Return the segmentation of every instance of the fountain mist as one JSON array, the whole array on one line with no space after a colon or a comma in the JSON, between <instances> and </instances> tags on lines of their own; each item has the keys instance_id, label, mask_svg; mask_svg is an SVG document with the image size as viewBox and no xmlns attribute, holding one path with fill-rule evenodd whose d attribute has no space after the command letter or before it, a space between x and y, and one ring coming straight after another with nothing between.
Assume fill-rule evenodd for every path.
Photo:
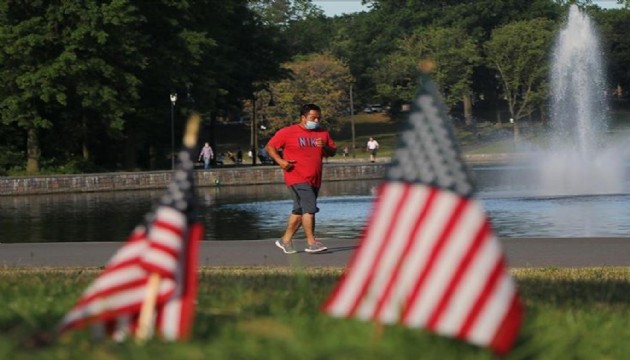
<instances>
[{"instance_id":1,"label":"fountain mist","mask_svg":"<svg viewBox=\"0 0 630 360\"><path fill-rule=\"evenodd\" d=\"M598 36L591 19L573 4L570 9L567 23L558 36L553 54L551 76L551 115L552 133L550 149L539 162L541 181L540 192L545 195L576 195L620 193L622 189L623 177L623 164L618 152L614 149L606 146L604 136L607 129L607 118L608 110L606 98L607 87L603 70L603 59Z\"/></svg>"}]
</instances>

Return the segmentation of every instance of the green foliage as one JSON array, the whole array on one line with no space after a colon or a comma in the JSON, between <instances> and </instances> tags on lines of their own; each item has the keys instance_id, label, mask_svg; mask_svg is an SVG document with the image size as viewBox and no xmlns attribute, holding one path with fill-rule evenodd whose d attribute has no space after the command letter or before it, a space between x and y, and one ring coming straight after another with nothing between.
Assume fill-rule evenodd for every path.
<instances>
[{"instance_id":1,"label":"green foliage","mask_svg":"<svg viewBox=\"0 0 630 360\"><path fill-rule=\"evenodd\" d=\"M12 151L22 151L21 157L10 156L0 168L23 168L36 173L50 158L61 164L79 158L105 170L166 168L170 166L170 90L180 93L174 112L175 148L179 146L184 117L193 109L205 114L202 137L217 147L228 135L215 125L217 119L237 119L252 108L246 101L269 85L291 80L288 64L297 63L314 54L329 54L351 74L356 108L369 103L382 103L397 111L399 103L411 99L415 90L417 61L431 57L437 64L435 78L451 110L460 112L462 96L475 102L465 110L476 118L488 118L488 113L511 112L515 121L522 117L543 118L547 91L543 76L547 63L543 38L552 37L556 26L566 12L568 1L534 0L423 1L369 0L369 12L328 18L309 0L173 0L41 1L7 0L0 2L0 126L0 141ZM602 10L585 0L576 2L594 16L601 28L609 65L608 76L623 92L630 88L630 47L628 43L628 9ZM349 107L347 84L342 92L333 89L329 99L318 100L335 85L315 84L320 94L314 97L301 87L292 95L286 85L272 113L262 105L259 112L272 122L270 131L296 118L294 106L304 99L324 101L325 116L332 121ZM497 79L498 63L509 68ZM477 48L485 50L480 59ZM340 83L348 83L344 74Z\"/></svg>"},{"instance_id":2,"label":"green foliage","mask_svg":"<svg viewBox=\"0 0 630 360\"><path fill-rule=\"evenodd\" d=\"M472 81L473 69L480 60L476 43L462 29L454 28L429 27L416 29L410 36L397 41L398 50L385 57L383 65L376 70L374 77L378 83L377 90L380 96L390 103L397 103L401 101L410 101L415 96L415 92L418 86L417 80L419 63L424 60L432 60L436 65L435 79L448 106L452 106L461 100L463 96L469 94Z\"/></svg>"},{"instance_id":3,"label":"green foliage","mask_svg":"<svg viewBox=\"0 0 630 360\"><path fill-rule=\"evenodd\" d=\"M349 101L349 90L353 80L348 67L340 60L328 53L305 55L297 58L292 62L283 65L291 74L291 78L271 84L271 90L275 96L276 106L267 108L270 128L266 132L271 133L282 127L297 121L301 104L314 103L320 105L323 114L322 125L330 129L335 129L337 120L347 113Z\"/></svg>"},{"instance_id":4,"label":"green foliage","mask_svg":"<svg viewBox=\"0 0 630 360\"><path fill-rule=\"evenodd\" d=\"M88 330L77 330L50 342L52 330L100 270L96 269L42 269L36 270L10 269L0 270L0 291L3 295L3 306L0 310L0 357L16 359L76 359L99 358L134 359L271 359L372 359L395 358L450 359L491 359L495 357L487 350L420 330L396 326L379 327L369 322L331 318L317 309L330 293L343 270L334 268L202 268L200 275L199 290L194 327L190 341L174 343L151 341L142 346L131 342L91 341ZM626 320L630 314L630 268L563 269L543 268L539 269L516 269L512 271L526 305L526 317L515 347L505 359L624 358L629 351L627 343L618 340L630 336Z\"/></svg>"},{"instance_id":5,"label":"green foliage","mask_svg":"<svg viewBox=\"0 0 630 360\"><path fill-rule=\"evenodd\" d=\"M82 158L76 158L63 161L55 158L47 158L41 161L40 166L39 174L42 175L76 174L105 172L107 170L97 166L90 161ZM25 176L32 175L23 167L19 166L15 166L10 168L6 171L6 175L13 176Z\"/></svg>"},{"instance_id":6,"label":"green foliage","mask_svg":"<svg viewBox=\"0 0 630 360\"><path fill-rule=\"evenodd\" d=\"M132 100L138 98L139 82L131 71L142 68L145 62L139 52L139 41L136 30L142 18L127 1L113 1L105 4L98 1L77 2L67 1L51 4L35 2L8 1L6 18L0 24L0 40L5 45L0 50L3 66L0 70L0 77L6 85L0 105L1 121L5 124L15 123L18 127L33 132L29 139L29 161L39 161L39 141L34 130L55 127L57 132L68 132L77 134L74 140L87 146L88 139L97 135L89 130L114 131L122 129L124 122L123 115L132 111Z\"/></svg>"},{"instance_id":7,"label":"green foliage","mask_svg":"<svg viewBox=\"0 0 630 360\"><path fill-rule=\"evenodd\" d=\"M598 12L593 15L598 23L602 33L603 45L610 69L608 75L611 87L615 87L620 86L624 91L630 89L630 66L626 65L630 63L630 38L626 35L630 33L630 17L628 14L629 10L622 10L621 9Z\"/></svg>"},{"instance_id":8,"label":"green foliage","mask_svg":"<svg viewBox=\"0 0 630 360\"><path fill-rule=\"evenodd\" d=\"M249 6L261 16L265 24L286 27L310 18L319 17L323 17L323 11L309 1L305 0L251 0Z\"/></svg>"},{"instance_id":9,"label":"green foliage","mask_svg":"<svg viewBox=\"0 0 630 360\"><path fill-rule=\"evenodd\" d=\"M11 130L18 129L26 134L29 166L38 171L40 157L70 161L78 156L99 166L137 168L136 159L141 158L144 166L163 166L170 162L166 154L170 148L169 92L173 89L181 94L176 109L175 137L179 143L183 117L192 109L217 114L219 109L227 111L240 103L241 99L250 94L254 81L277 78L280 73L279 64L287 58L281 47L277 28L265 25L249 7L248 0L200 0L181 2L163 0L147 2L136 0L83 1L58 0L54 2L9 0L0 3L0 39L3 45L0 49L0 80L6 85L0 89L0 125ZM204 129L205 135L213 129Z\"/></svg>"},{"instance_id":10,"label":"green foliage","mask_svg":"<svg viewBox=\"0 0 630 360\"><path fill-rule=\"evenodd\" d=\"M507 100L511 117L516 121L529 115L543 103L547 96L547 81L549 69L548 60L554 33L555 25L552 21L545 19L536 19L532 20L514 22L495 29L492 33L491 39L485 43L485 49L488 66L496 70L501 80L503 92Z\"/></svg>"}]
</instances>

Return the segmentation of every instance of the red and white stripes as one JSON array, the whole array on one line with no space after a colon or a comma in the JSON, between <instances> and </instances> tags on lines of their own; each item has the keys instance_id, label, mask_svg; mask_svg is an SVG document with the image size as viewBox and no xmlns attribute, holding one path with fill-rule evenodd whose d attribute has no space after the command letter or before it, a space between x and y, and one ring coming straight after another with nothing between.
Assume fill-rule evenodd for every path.
<instances>
[{"instance_id":1,"label":"red and white stripes","mask_svg":"<svg viewBox=\"0 0 630 360\"><path fill-rule=\"evenodd\" d=\"M166 278L174 278L177 265L179 261L178 257L183 247L183 238L187 220L185 214L169 206L159 206L156 211L154 220L147 235L149 246L147 250L142 256L142 266L150 272L155 272Z\"/></svg>"},{"instance_id":2,"label":"red and white stripes","mask_svg":"<svg viewBox=\"0 0 630 360\"><path fill-rule=\"evenodd\" d=\"M334 316L369 319L384 323L401 323L411 327L420 327L445 335L460 338L479 345L490 346L498 352L507 351L515 338L522 314L516 288L509 274L497 239L493 234L483 211L475 200L427 185L396 182L385 182L379 190L378 201L367 229L345 275L324 307L324 311ZM510 328L511 334L504 336L505 322L508 315L513 318L507 319L518 326ZM501 334L501 343L495 344Z\"/></svg>"},{"instance_id":3,"label":"red and white stripes","mask_svg":"<svg viewBox=\"0 0 630 360\"><path fill-rule=\"evenodd\" d=\"M148 239L146 229L142 226L137 227L128 240L111 259L104 270L85 291L77 303L65 316L58 329L61 332L91 324L100 332L110 334L114 340L122 340L127 336L134 333L137 326L139 312L146 295L148 278L152 269L158 268L162 270L167 269L166 276L161 279L158 292L155 330L166 340L173 340L188 337L193 320L194 305L196 296L198 244L203 235L203 226L197 223L188 228L182 228L176 233L188 236L185 244L181 238L176 254L172 250L161 251L162 247L156 246L152 248L152 244L165 244L176 245L172 237L174 227L172 221L168 223L165 219L178 219L169 211L161 211L162 221L153 223L162 228L152 233L158 241L153 243ZM147 258L166 262L155 267L144 267ZM156 249L161 249L156 252L157 256L146 256Z\"/></svg>"}]
</instances>

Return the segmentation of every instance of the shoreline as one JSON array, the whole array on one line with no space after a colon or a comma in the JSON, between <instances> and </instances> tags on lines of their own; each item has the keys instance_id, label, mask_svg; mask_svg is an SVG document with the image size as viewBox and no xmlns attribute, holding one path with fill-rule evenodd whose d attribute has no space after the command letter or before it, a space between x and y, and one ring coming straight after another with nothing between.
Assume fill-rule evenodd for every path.
<instances>
[{"instance_id":1,"label":"shoreline","mask_svg":"<svg viewBox=\"0 0 630 360\"><path fill-rule=\"evenodd\" d=\"M155 189L165 188L171 182L172 170L155 171L100 173L64 175L51 175L8 177L0 177L0 196L15 196L63 193L86 192L98 192ZM241 165L235 166L231 165L216 167L209 170L196 170L194 174L196 185L200 187L207 187L219 185L237 185L280 184L284 182L281 169L274 165ZM324 162L324 181L363 180L380 179L384 176L386 169L389 164L389 159L383 158L374 163L352 159L340 158ZM483 165L503 165L517 163L527 157L523 154L472 154L463 156L464 161L468 166Z\"/></svg>"}]
</instances>

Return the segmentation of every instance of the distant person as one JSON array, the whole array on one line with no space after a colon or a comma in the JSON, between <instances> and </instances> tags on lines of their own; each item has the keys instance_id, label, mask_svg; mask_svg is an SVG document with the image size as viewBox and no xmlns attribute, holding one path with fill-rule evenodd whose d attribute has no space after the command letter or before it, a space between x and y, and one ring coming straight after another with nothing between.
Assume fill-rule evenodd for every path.
<instances>
[{"instance_id":1,"label":"distant person","mask_svg":"<svg viewBox=\"0 0 630 360\"><path fill-rule=\"evenodd\" d=\"M265 154L266 152L265 148L264 150L265 146L266 145L259 145L258 150L258 154Z\"/></svg>"},{"instance_id":2,"label":"distant person","mask_svg":"<svg viewBox=\"0 0 630 360\"><path fill-rule=\"evenodd\" d=\"M379 148L379 143L371 137L370 137L367 143L367 150L370 154L370 160L373 164L376 160L376 158L377 152Z\"/></svg>"},{"instance_id":3,"label":"distant person","mask_svg":"<svg viewBox=\"0 0 630 360\"><path fill-rule=\"evenodd\" d=\"M346 158L349 156L349 150L348 146L345 146L343 149L343 157Z\"/></svg>"},{"instance_id":4,"label":"distant person","mask_svg":"<svg viewBox=\"0 0 630 360\"><path fill-rule=\"evenodd\" d=\"M237 164L242 164L243 156L243 152L241 147L238 147L237 154L236 153Z\"/></svg>"},{"instance_id":5,"label":"distant person","mask_svg":"<svg viewBox=\"0 0 630 360\"><path fill-rule=\"evenodd\" d=\"M199 155L199 161L201 161L203 157L204 165L204 169L209 169L210 167L210 161L214 158L214 154L213 151L208 142L205 142L204 146L201 150L200 154Z\"/></svg>"},{"instance_id":6,"label":"distant person","mask_svg":"<svg viewBox=\"0 0 630 360\"><path fill-rule=\"evenodd\" d=\"M236 155L230 151L226 151L228 152L224 155L227 156L232 162L232 163L236 164L237 162Z\"/></svg>"},{"instance_id":7,"label":"distant person","mask_svg":"<svg viewBox=\"0 0 630 360\"><path fill-rule=\"evenodd\" d=\"M268 154L263 145L261 145L258 150L258 159L260 160L261 164L270 163L271 161L271 159Z\"/></svg>"},{"instance_id":8,"label":"distant person","mask_svg":"<svg viewBox=\"0 0 630 360\"><path fill-rule=\"evenodd\" d=\"M321 186L323 165L322 160L324 156L334 156L336 152L336 146L328 131L320 128L321 112L320 107L314 104L304 104L300 110L300 122L281 129L270 139L266 147L267 153L282 168L285 182L290 192L293 202L292 212L289 216L285 233L275 244L287 254L296 253L292 240L299 227L303 226L307 243L306 252L311 253L326 251L327 247L315 239L314 233L315 225L315 215L319 210L317 206L317 196ZM278 149L283 149L283 158L279 154Z\"/></svg>"},{"instance_id":9,"label":"distant person","mask_svg":"<svg viewBox=\"0 0 630 360\"><path fill-rule=\"evenodd\" d=\"M226 155L225 153L220 153L215 157L215 161L214 161L217 166L223 166L224 164L224 159Z\"/></svg>"}]
</instances>

